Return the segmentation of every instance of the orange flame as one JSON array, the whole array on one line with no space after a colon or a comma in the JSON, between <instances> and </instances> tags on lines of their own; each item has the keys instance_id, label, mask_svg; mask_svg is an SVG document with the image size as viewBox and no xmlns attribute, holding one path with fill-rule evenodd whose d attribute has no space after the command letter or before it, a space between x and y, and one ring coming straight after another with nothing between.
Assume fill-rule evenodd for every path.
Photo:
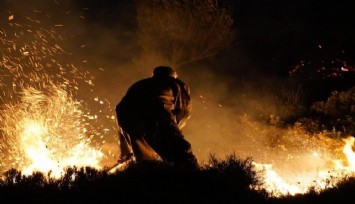
<instances>
[{"instance_id":1,"label":"orange flame","mask_svg":"<svg viewBox=\"0 0 355 204\"><path fill-rule=\"evenodd\" d=\"M323 189L328 188L334 187L343 179L350 176L354 176L355 168L355 153L353 150L353 146L355 141L355 137L349 137L343 140L345 143L343 149L344 156L347 160L341 159L331 159L328 161L324 161L324 167L327 166L325 163L331 163L332 165L327 168L318 169L313 175L311 172L303 173L298 177L296 182L285 182L286 179L279 175L276 171L272 169L273 165L271 164L261 164L254 162L255 169L262 175L263 183L262 188L269 192L271 196L278 197L284 195L290 195L303 194L308 192L311 188L319 192ZM318 157L320 153L314 153L312 157L309 157L310 160L315 159L314 157ZM288 179L296 175L288 175L287 177Z\"/></svg>"},{"instance_id":2,"label":"orange flame","mask_svg":"<svg viewBox=\"0 0 355 204\"><path fill-rule=\"evenodd\" d=\"M18 104L8 105L4 111L6 124L3 128L7 133L6 137L8 142L12 144L11 148L15 151L20 153L15 158L12 167L20 170L25 174L31 174L35 171L39 171L47 173L51 172L52 177L59 178L66 168L72 166L80 167L89 166L99 169L102 169L99 163L104 154L100 150L90 147L91 139L85 135L87 133L85 126L82 122L84 118L82 112L78 103L71 98L62 88L53 85L47 88L47 94L33 88L24 89L22 99Z\"/></svg>"},{"instance_id":3,"label":"orange flame","mask_svg":"<svg viewBox=\"0 0 355 204\"><path fill-rule=\"evenodd\" d=\"M97 115L87 110L85 101L76 99L75 95L82 84L93 87L92 78L87 72L82 72L72 63L63 61L69 59L66 51L61 47L60 42L63 38L55 32L57 27L41 26L41 22L34 19L30 16L14 18L10 15L8 26L5 22L0 28L0 51L1 55L0 64L0 87L1 91L0 100L0 174L10 169L16 169L21 171L25 174L30 174L36 171L47 173L56 178L60 177L66 168L73 166L78 167L88 166L99 169L103 168L101 162L105 156L102 152L99 142L108 129L101 126L101 130L94 130L93 121L97 119ZM34 11L34 16L41 15Z\"/></svg>"},{"instance_id":4,"label":"orange flame","mask_svg":"<svg viewBox=\"0 0 355 204\"><path fill-rule=\"evenodd\" d=\"M348 165L348 169L353 172L355 171L355 152L353 151L353 147L355 139L354 137L349 137L345 139L344 138L345 143L346 143L343 149L343 153L344 153L347 159Z\"/></svg>"}]
</instances>

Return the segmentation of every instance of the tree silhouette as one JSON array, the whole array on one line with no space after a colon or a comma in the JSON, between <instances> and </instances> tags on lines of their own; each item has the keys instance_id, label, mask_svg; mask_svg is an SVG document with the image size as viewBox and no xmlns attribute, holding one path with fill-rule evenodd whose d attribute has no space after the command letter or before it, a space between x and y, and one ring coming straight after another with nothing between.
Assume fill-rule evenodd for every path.
<instances>
[{"instance_id":1,"label":"tree silhouette","mask_svg":"<svg viewBox=\"0 0 355 204\"><path fill-rule=\"evenodd\" d=\"M140 59L145 66L149 66L159 64L166 64L177 68L184 64L212 56L229 46L235 36L235 31L233 27L233 21L229 7L216 0L138 0L137 15L139 34L139 38L143 51Z\"/></svg>"}]
</instances>

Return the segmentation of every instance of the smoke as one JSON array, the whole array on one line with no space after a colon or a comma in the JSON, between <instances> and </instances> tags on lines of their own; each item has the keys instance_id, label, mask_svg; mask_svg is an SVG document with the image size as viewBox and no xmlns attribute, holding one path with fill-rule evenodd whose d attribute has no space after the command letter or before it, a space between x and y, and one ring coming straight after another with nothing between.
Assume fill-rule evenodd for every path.
<instances>
[{"instance_id":1,"label":"smoke","mask_svg":"<svg viewBox=\"0 0 355 204\"><path fill-rule=\"evenodd\" d=\"M276 125L280 123L280 116L287 116L287 112L280 111L279 99L282 82L277 79L265 79L261 76L255 77L255 82L240 75L236 76L229 73L242 74L254 65L244 59L236 58L245 61L239 62L218 60L221 55L205 55L204 58L196 57L196 61L192 63L184 58L184 64L178 68L179 77L189 84L191 89L193 108L192 116L183 130L186 139L191 142L193 150L201 163L206 162L212 153L222 158L226 155L233 153L241 157L254 157L258 162L273 163L281 163L295 159L295 155L301 152L311 153L305 148L316 146L316 139L307 146L302 145L304 141L309 141L301 130L296 128L282 128ZM33 1L29 3L9 0L4 3L1 12L1 22L7 22L10 15L16 18L25 18L27 14L38 15L41 21L40 26L55 26L62 37L62 44L64 48L70 55L63 60L74 64L92 80L93 85L86 89L79 89L78 98L87 102L89 111L98 115L96 126L102 131L107 128L102 149L106 153L113 153L112 162L116 159L119 151L118 146L115 120L113 120L115 106L123 96L128 87L137 80L150 76L152 67L165 63L171 63L171 59L165 59L148 49L143 50L139 40L146 33L140 33L138 26L136 4L108 0L104 1L58 1ZM239 53L233 53L233 55L243 56L243 52L239 49ZM305 160L299 157L294 166ZM194 44L199 43L189 38L189 43ZM232 51L227 49L222 54ZM179 60L172 63L179 64ZM184 31L178 34L183 35ZM211 52L217 54L221 52Z\"/></svg>"},{"instance_id":2,"label":"smoke","mask_svg":"<svg viewBox=\"0 0 355 204\"><path fill-rule=\"evenodd\" d=\"M242 158L251 157L264 162L271 161L265 157L270 157L271 148L277 148L277 144L273 144L273 141L281 138L282 131L278 127L271 125L273 117L280 117L275 115L277 107L275 100L275 95L263 87L258 86L259 83L250 82L219 74L217 72L205 67L198 67L196 70L188 71L183 76L191 87L193 106L192 116L184 131L188 140L192 142L196 154L202 162L207 162L210 154L215 154L219 158L223 158L227 155L234 153Z\"/></svg>"}]
</instances>

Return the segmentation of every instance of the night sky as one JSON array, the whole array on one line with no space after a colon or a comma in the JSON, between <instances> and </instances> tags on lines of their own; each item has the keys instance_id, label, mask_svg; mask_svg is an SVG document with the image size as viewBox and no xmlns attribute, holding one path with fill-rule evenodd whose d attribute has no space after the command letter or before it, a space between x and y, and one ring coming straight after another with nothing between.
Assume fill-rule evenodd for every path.
<instances>
[{"instance_id":1,"label":"night sky","mask_svg":"<svg viewBox=\"0 0 355 204\"><path fill-rule=\"evenodd\" d=\"M267 73L287 74L290 67L305 58L311 56L320 57L319 44L325 51L321 51L326 55L333 53L334 57L338 57L338 52L345 51L346 58L350 58L354 52L355 17L353 13L355 5L352 1L331 1L309 0L305 1L299 0L284 1L280 0L237 0L231 1L224 0L224 2L228 2L233 10L233 15L237 32L237 38L231 47L214 58L222 58L226 56L233 61L230 63L252 65L261 71ZM85 1L79 1L75 3L77 7L88 8L86 15L88 23L93 24L98 24L115 32L119 32L123 30L116 30L117 26L124 25L135 30L135 1L129 1L99 0L88 3ZM242 63L237 61L240 57L236 55L241 55L245 58Z\"/></svg>"},{"instance_id":2,"label":"night sky","mask_svg":"<svg viewBox=\"0 0 355 204\"><path fill-rule=\"evenodd\" d=\"M289 78L291 70L304 62L305 66L297 71L293 77L296 81L313 87L318 84L320 80L329 80L330 86L325 88L324 94L328 94L332 89L345 89L353 86L355 58L355 17L354 13L355 5L354 1L347 1L293 0L289 1L277 0L267 0L263 1L257 0L224 0L233 11L234 26L236 30L236 38L232 45L216 55L184 66L188 69L196 64L205 65L215 73L234 77L238 79L245 78L270 78L274 77ZM113 53L109 50L101 54L115 58L126 58L135 55L135 50L138 45L134 33L137 28L135 16L136 9L134 1L124 1L105 0L103 1L90 1L91 3L80 1L76 3L77 7L88 8L85 14L90 25L98 25L104 29L108 29L124 40L132 42L130 46L124 46L122 53ZM340 77L327 77L335 68L339 69L345 64L353 70L345 73ZM95 38L95 32L88 32L88 36ZM319 73L320 67L324 67L323 71ZM128 29L122 30L123 27Z\"/></svg>"},{"instance_id":3,"label":"night sky","mask_svg":"<svg viewBox=\"0 0 355 204\"><path fill-rule=\"evenodd\" d=\"M347 61L349 65L354 65L355 28L355 16L353 12L355 8L355 2L348 0L337 1L333 0L324 1L318 0L292 0L288 1L278 0L221 0L233 10L234 25L236 30L236 39L230 47L217 55L208 59L204 59L202 63L206 62L217 67L220 62L228 61L229 66L220 67L214 69L237 75L252 74L256 71L265 74L287 76L292 67L304 59L319 60L333 58ZM102 53L95 53L114 58L125 58L134 55L135 46L139 46L135 40L135 32L137 28L135 1L97 0L88 1L82 0L75 1L65 0L49 1L45 3L41 1L24 1L4 0L2 11L8 13L16 10L25 13L33 9L42 9L52 16L53 22L57 21L67 25L79 15L85 18L82 22L85 26L83 30L74 32L80 33L85 40L92 44L94 50L94 46L99 47L97 38L105 32L109 32L118 39L122 41L130 41L132 45L119 47L123 52L112 52L112 48ZM69 11L75 15L62 16L59 14Z\"/></svg>"}]
</instances>

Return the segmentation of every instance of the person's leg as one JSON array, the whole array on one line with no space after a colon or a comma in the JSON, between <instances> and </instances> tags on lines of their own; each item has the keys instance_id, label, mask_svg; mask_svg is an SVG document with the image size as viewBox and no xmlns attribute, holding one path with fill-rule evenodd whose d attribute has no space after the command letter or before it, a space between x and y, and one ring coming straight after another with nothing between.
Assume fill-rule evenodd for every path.
<instances>
[{"instance_id":1,"label":"person's leg","mask_svg":"<svg viewBox=\"0 0 355 204\"><path fill-rule=\"evenodd\" d=\"M134 156L136 161L139 162L147 160L154 161L161 161L161 159L157 152L155 151L145 139L145 138L149 132L147 125L143 125L142 123L135 122L137 123L131 123L125 127L127 133L122 135L127 137L129 140L130 146L133 151Z\"/></svg>"},{"instance_id":2,"label":"person's leg","mask_svg":"<svg viewBox=\"0 0 355 204\"><path fill-rule=\"evenodd\" d=\"M130 138L126 135L125 134L121 128L119 128L118 135L119 139L120 155L119 160L122 162L129 160L133 155L133 151L131 145Z\"/></svg>"},{"instance_id":3,"label":"person's leg","mask_svg":"<svg viewBox=\"0 0 355 204\"><path fill-rule=\"evenodd\" d=\"M171 163L177 166L191 168L199 168L199 165L197 159L193 153L191 145L184 137L181 130L178 128L177 124L170 120L164 120L160 122L159 121L156 132L154 136L153 148L155 149L165 162Z\"/></svg>"}]
</instances>

